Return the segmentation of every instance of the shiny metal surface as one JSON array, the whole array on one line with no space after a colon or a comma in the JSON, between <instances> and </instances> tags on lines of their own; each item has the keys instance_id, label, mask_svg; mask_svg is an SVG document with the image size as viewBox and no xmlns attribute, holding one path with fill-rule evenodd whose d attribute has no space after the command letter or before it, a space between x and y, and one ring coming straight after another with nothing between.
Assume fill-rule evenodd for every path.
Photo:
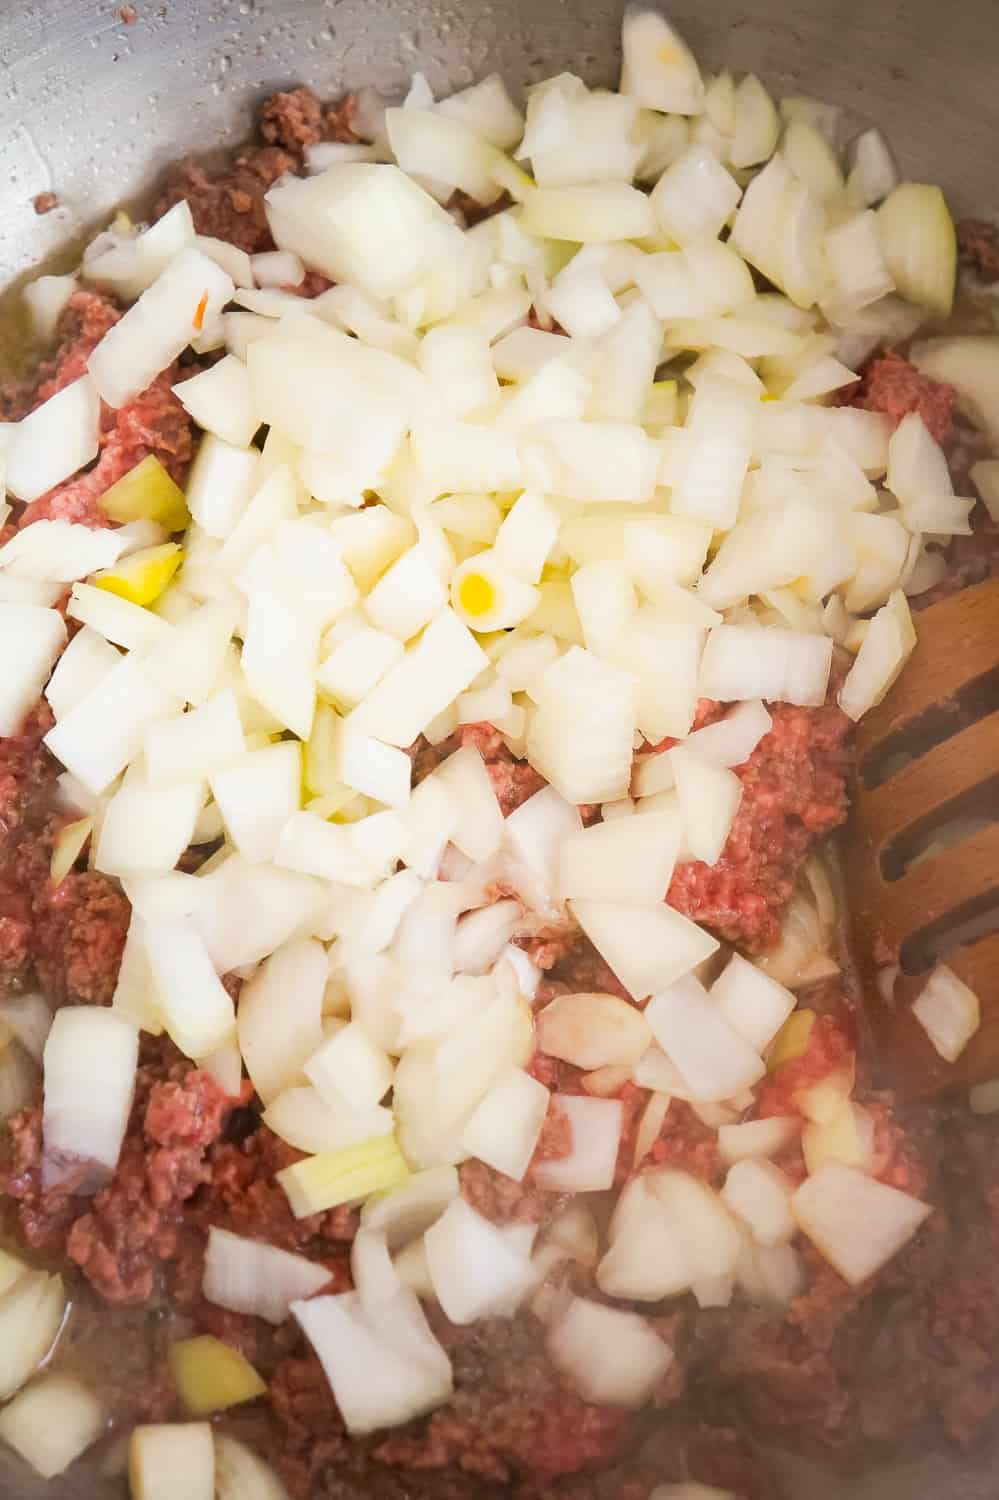
<instances>
[{"instance_id":1,"label":"shiny metal surface","mask_svg":"<svg viewBox=\"0 0 999 1500\"><path fill-rule=\"evenodd\" d=\"M360 82L399 91L415 67L425 71L437 92L497 69L516 84L568 67L593 81L615 78L620 0L270 0L135 0L136 23L125 25L114 0L0 0L0 288L107 215L116 202L136 196L169 160L187 151L236 142L248 133L254 104L268 89L304 80L329 97ZM956 211L999 212L999 176L994 169L999 110L995 60L999 18L998 0L821 0L671 0L669 9L706 66L757 70L776 93L810 92L845 106L857 127L875 120L887 130L907 175L943 183ZM983 1453L960 1462L951 1455L900 1461L860 1477L834 1478L800 1462L789 1466L789 1495L814 1500L904 1500L917 1496L995 1500L995 1455ZM5 1500L107 1500L125 1491L84 1472L46 1486L0 1457L0 1495ZM31 208L34 194L57 191L63 207L40 219Z\"/></svg>"}]
</instances>

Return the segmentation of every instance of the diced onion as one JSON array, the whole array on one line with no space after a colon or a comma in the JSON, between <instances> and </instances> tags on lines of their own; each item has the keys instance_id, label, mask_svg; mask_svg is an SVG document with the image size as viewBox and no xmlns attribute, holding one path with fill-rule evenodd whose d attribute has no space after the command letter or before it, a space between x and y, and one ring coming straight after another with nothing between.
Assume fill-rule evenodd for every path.
<instances>
[{"instance_id":1,"label":"diced onion","mask_svg":"<svg viewBox=\"0 0 999 1500\"><path fill-rule=\"evenodd\" d=\"M912 1006L913 1013L935 1049L946 1062L954 1063L979 1028L982 1011L978 997L945 963L938 963Z\"/></svg>"},{"instance_id":2,"label":"diced onion","mask_svg":"<svg viewBox=\"0 0 999 1500\"><path fill-rule=\"evenodd\" d=\"M535 1168L534 1179L539 1186L555 1192L583 1192L604 1190L612 1186L622 1128L622 1106L620 1101L580 1096L554 1095L554 1103L568 1117L571 1133L571 1151L563 1158L541 1161Z\"/></svg>"},{"instance_id":3,"label":"diced onion","mask_svg":"<svg viewBox=\"0 0 999 1500\"><path fill-rule=\"evenodd\" d=\"M7 1400L27 1382L50 1353L57 1339L65 1317L67 1298L61 1277L38 1270L25 1270L0 1297L0 1400Z\"/></svg>"},{"instance_id":4,"label":"diced onion","mask_svg":"<svg viewBox=\"0 0 999 1500\"><path fill-rule=\"evenodd\" d=\"M857 1286L881 1269L912 1237L931 1212L930 1206L899 1190L882 1184L857 1169L838 1163L827 1163L798 1189L792 1200L792 1211L799 1228L850 1285Z\"/></svg>"},{"instance_id":5,"label":"diced onion","mask_svg":"<svg viewBox=\"0 0 999 1500\"><path fill-rule=\"evenodd\" d=\"M539 1014L536 1021L538 1044L543 1052L585 1069L601 1068L618 1064L634 1064L652 1042L649 1024L637 1009L618 997L605 994L577 993L555 997Z\"/></svg>"},{"instance_id":6,"label":"diced onion","mask_svg":"<svg viewBox=\"0 0 999 1500\"><path fill-rule=\"evenodd\" d=\"M288 1500L287 1493L276 1473L255 1453L231 1436L215 1431L214 1439L216 1500Z\"/></svg>"},{"instance_id":7,"label":"diced onion","mask_svg":"<svg viewBox=\"0 0 999 1500\"><path fill-rule=\"evenodd\" d=\"M50 1479L60 1475L103 1434L108 1419L99 1399L80 1382L71 1376L54 1374L44 1376L25 1389L0 1412L0 1439L13 1449L43 1478Z\"/></svg>"},{"instance_id":8,"label":"diced onion","mask_svg":"<svg viewBox=\"0 0 999 1500\"><path fill-rule=\"evenodd\" d=\"M430 1275L436 1296L449 1320L463 1326L488 1316L509 1315L533 1287L533 1274L529 1259L514 1248L502 1230L481 1215L460 1197L449 1204L442 1217L424 1234L424 1243Z\"/></svg>"},{"instance_id":9,"label":"diced onion","mask_svg":"<svg viewBox=\"0 0 999 1500\"><path fill-rule=\"evenodd\" d=\"M711 1101L729 1098L758 1081L765 1074L765 1067L757 1052L730 1026L720 1011L713 1006L702 986L689 975L654 997L646 1008L645 1016L657 1040L680 1071L694 1096L700 1100Z\"/></svg>"},{"instance_id":10,"label":"diced onion","mask_svg":"<svg viewBox=\"0 0 999 1500\"><path fill-rule=\"evenodd\" d=\"M956 276L957 254L954 226L942 192L938 187L904 181L889 194L878 211L879 224L888 268L901 295L946 319L951 310Z\"/></svg>"},{"instance_id":11,"label":"diced onion","mask_svg":"<svg viewBox=\"0 0 999 1500\"><path fill-rule=\"evenodd\" d=\"M302 1330L320 1358L339 1410L350 1433L359 1434L406 1422L448 1401L453 1389L450 1362L433 1336L414 1293L404 1290L388 1301L364 1308L356 1292L295 1303L293 1310Z\"/></svg>"},{"instance_id":12,"label":"diced onion","mask_svg":"<svg viewBox=\"0 0 999 1500\"><path fill-rule=\"evenodd\" d=\"M730 1169L720 1196L731 1212L746 1225L757 1243L771 1247L789 1243L797 1230L790 1208L793 1186L784 1173L771 1163L757 1159L747 1159L736 1162Z\"/></svg>"},{"instance_id":13,"label":"diced onion","mask_svg":"<svg viewBox=\"0 0 999 1500\"><path fill-rule=\"evenodd\" d=\"M327 959L321 944L313 940L301 940L287 944L269 957L241 992L237 1019L239 1047L253 1084L266 1105L286 1087L298 1080L305 1064L323 1044L321 1025L322 1003L327 980ZM376 1105L378 1097L365 1101Z\"/></svg>"},{"instance_id":14,"label":"diced onion","mask_svg":"<svg viewBox=\"0 0 999 1500\"><path fill-rule=\"evenodd\" d=\"M684 115L698 115L704 107L704 84L695 58L679 34L659 12L635 5L626 12L622 28L622 68L620 84L621 92L632 97L648 109Z\"/></svg>"},{"instance_id":15,"label":"diced onion","mask_svg":"<svg viewBox=\"0 0 999 1500\"><path fill-rule=\"evenodd\" d=\"M87 1186L91 1192L111 1175L117 1164L132 1103L138 1054L138 1033L130 1023L105 1007L81 1006L60 1009L55 1017L44 1048L43 1181L53 1187L83 1167Z\"/></svg>"},{"instance_id":16,"label":"diced onion","mask_svg":"<svg viewBox=\"0 0 999 1500\"><path fill-rule=\"evenodd\" d=\"M691 971L718 949L718 941L670 906L637 907L587 900L576 900L571 903L571 910L579 924L629 993L638 1000L664 989Z\"/></svg>"},{"instance_id":17,"label":"diced onion","mask_svg":"<svg viewBox=\"0 0 999 1500\"><path fill-rule=\"evenodd\" d=\"M128 1473L132 1500L167 1500L169 1493L182 1493L186 1500L215 1500L215 1462L212 1426L205 1423L141 1425L134 1428L130 1439Z\"/></svg>"}]
</instances>

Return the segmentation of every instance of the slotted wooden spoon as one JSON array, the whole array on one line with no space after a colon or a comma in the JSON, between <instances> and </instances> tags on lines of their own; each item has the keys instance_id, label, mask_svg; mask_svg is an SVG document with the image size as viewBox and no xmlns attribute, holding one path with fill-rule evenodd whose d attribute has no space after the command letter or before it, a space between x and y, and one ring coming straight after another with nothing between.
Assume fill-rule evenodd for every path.
<instances>
[{"instance_id":1,"label":"slotted wooden spoon","mask_svg":"<svg viewBox=\"0 0 999 1500\"><path fill-rule=\"evenodd\" d=\"M910 1098L999 1076L999 579L992 579L925 608L917 617L918 644L900 679L882 704L862 720L857 734L858 774L846 848L846 884L865 1000L889 1083ZM944 960L980 998L981 1027L954 1065L939 1057L910 1008L936 960Z\"/></svg>"}]
</instances>

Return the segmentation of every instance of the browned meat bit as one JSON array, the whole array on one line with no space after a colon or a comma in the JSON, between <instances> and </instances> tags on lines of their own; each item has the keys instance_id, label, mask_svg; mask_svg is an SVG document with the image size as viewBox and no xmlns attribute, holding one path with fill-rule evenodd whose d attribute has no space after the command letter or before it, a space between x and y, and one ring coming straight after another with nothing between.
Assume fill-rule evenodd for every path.
<instances>
[{"instance_id":1,"label":"browned meat bit","mask_svg":"<svg viewBox=\"0 0 999 1500\"><path fill-rule=\"evenodd\" d=\"M120 19L124 24L129 25L135 24L138 18L138 14L134 6L127 4L120 7L118 13Z\"/></svg>"},{"instance_id":2,"label":"browned meat bit","mask_svg":"<svg viewBox=\"0 0 999 1500\"><path fill-rule=\"evenodd\" d=\"M188 200L197 232L225 240L252 254L273 247L264 207L264 194L280 176L297 169L298 159L276 145L247 149L220 166L205 166L188 157L170 169L164 180L151 217L157 219L182 198Z\"/></svg>"},{"instance_id":3,"label":"browned meat bit","mask_svg":"<svg viewBox=\"0 0 999 1500\"><path fill-rule=\"evenodd\" d=\"M265 102L259 117L259 131L265 141L291 152L316 144L325 138L322 108L316 94L308 87L300 87L290 91L278 91Z\"/></svg>"},{"instance_id":4,"label":"browned meat bit","mask_svg":"<svg viewBox=\"0 0 999 1500\"><path fill-rule=\"evenodd\" d=\"M959 252L963 260L969 264L982 281L992 283L999 280L999 226L989 221L975 218L967 218L958 222L956 229Z\"/></svg>"},{"instance_id":5,"label":"browned meat bit","mask_svg":"<svg viewBox=\"0 0 999 1500\"><path fill-rule=\"evenodd\" d=\"M37 194L32 200L34 211L41 216L49 213L60 206L60 198L54 191L47 191Z\"/></svg>"},{"instance_id":6,"label":"browned meat bit","mask_svg":"<svg viewBox=\"0 0 999 1500\"><path fill-rule=\"evenodd\" d=\"M560 1380L541 1350L537 1322L524 1313L511 1321L486 1321L461 1330L443 1323L435 1329L452 1358L456 1390L453 1402L433 1414L422 1431L391 1434L376 1452L382 1462L415 1470L456 1468L500 1485L523 1473L550 1483L560 1477L606 1466L616 1457L631 1431L633 1414L621 1408L589 1405Z\"/></svg>"},{"instance_id":7,"label":"browned meat bit","mask_svg":"<svg viewBox=\"0 0 999 1500\"><path fill-rule=\"evenodd\" d=\"M324 116L324 139L343 144L359 144L363 138L356 131L358 108L357 94L347 93L335 104L326 108Z\"/></svg>"}]
</instances>

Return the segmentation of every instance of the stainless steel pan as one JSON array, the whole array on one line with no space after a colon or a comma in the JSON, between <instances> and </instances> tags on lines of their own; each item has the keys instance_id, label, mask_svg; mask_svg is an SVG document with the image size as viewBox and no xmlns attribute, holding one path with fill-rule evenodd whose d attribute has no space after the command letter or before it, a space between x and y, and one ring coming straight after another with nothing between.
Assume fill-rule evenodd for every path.
<instances>
[{"instance_id":1,"label":"stainless steel pan","mask_svg":"<svg viewBox=\"0 0 999 1500\"><path fill-rule=\"evenodd\" d=\"M123 199L135 198L170 160L187 152L238 141L249 133L254 103L273 87L304 81L331 98L350 85L369 83L391 93L420 67L438 92L496 69L517 84L568 67L592 81L611 81L616 71L620 0L179 0L135 0L136 23L123 23L114 0L0 0L0 288L41 258L53 256ZM670 0L669 8L706 66L758 71L777 93L809 92L842 104L859 125L874 120L887 129L907 175L945 184L955 211L999 212L995 150L999 129L996 47L999 25L998 0L763 0ZM788 1460L789 1495L806 1500L906 1500L919 1495L951 1500L996 1500L996 1453L982 1452L960 1462L950 1455L906 1461L903 1455L879 1471L844 1480ZM0 1455L0 1498L8 1500L96 1500L119 1493L85 1472L46 1487ZM38 218L30 200L48 189L58 193L62 208Z\"/></svg>"}]
</instances>

